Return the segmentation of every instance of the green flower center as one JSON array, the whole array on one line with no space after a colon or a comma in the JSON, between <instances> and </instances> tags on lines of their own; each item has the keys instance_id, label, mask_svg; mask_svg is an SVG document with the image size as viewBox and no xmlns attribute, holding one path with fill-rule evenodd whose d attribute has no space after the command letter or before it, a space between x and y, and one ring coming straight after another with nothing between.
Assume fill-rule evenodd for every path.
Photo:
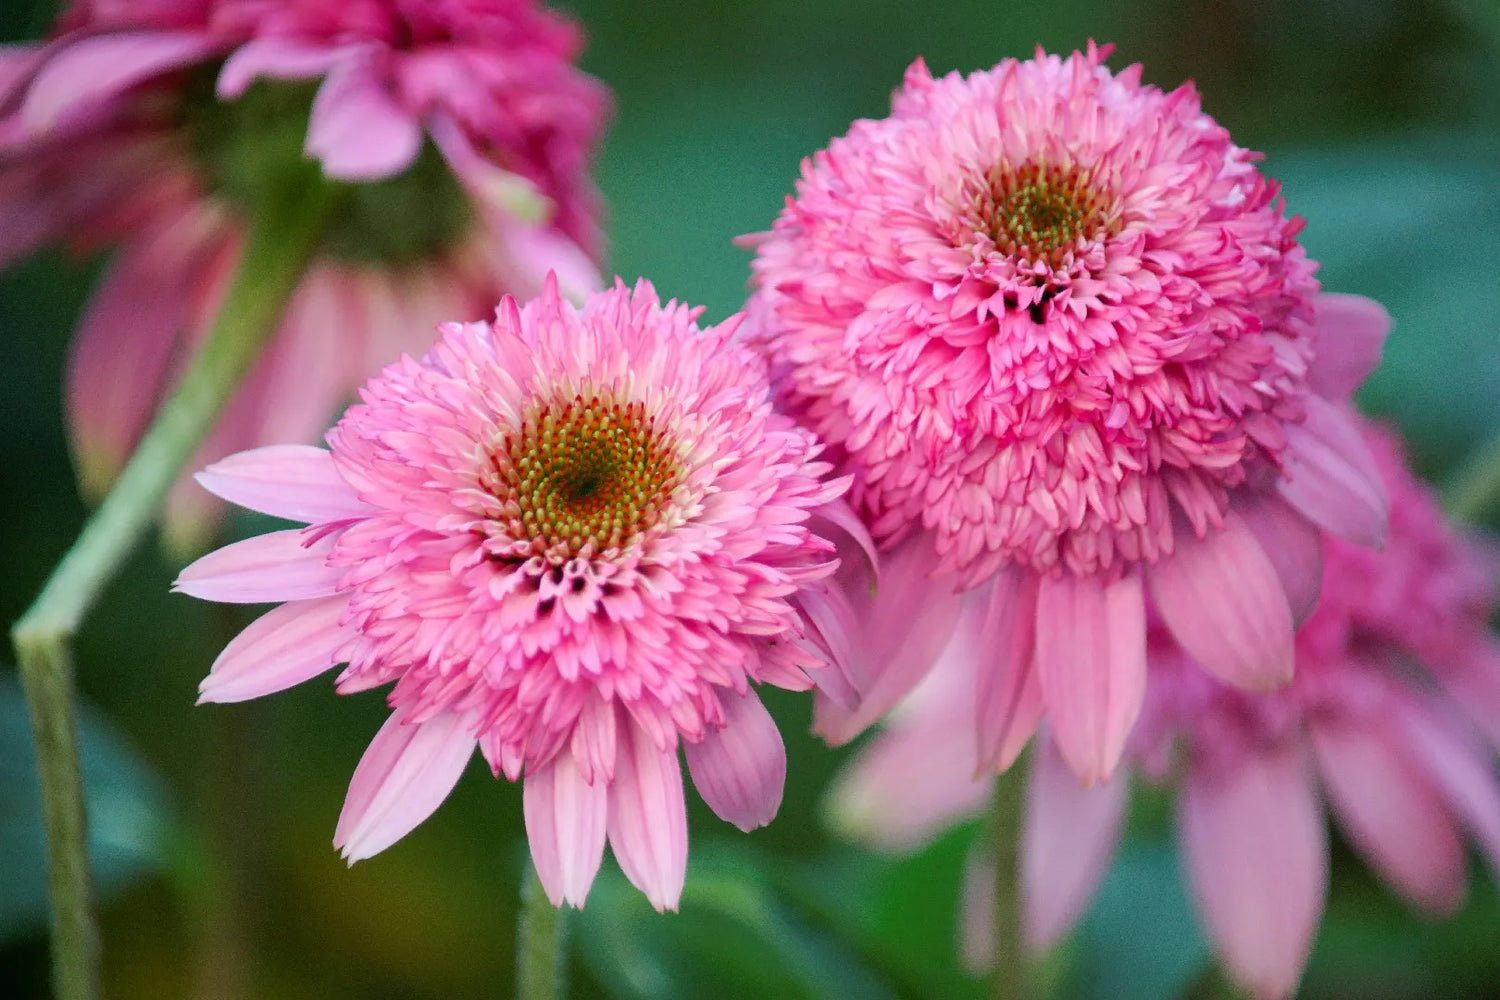
<instances>
[{"instance_id":1,"label":"green flower center","mask_svg":"<svg viewBox=\"0 0 1500 1000\"><path fill-rule=\"evenodd\" d=\"M989 178L989 190L979 206L980 225L993 240L999 253L1058 264L1067 251L1110 230L1107 198L1089 171L1029 163L1018 168L998 167Z\"/></svg>"},{"instance_id":2,"label":"green flower center","mask_svg":"<svg viewBox=\"0 0 1500 1000\"><path fill-rule=\"evenodd\" d=\"M656 428L642 403L625 403L579 394L572 399L536 405L494 458L494 479L485 485L506 504L509 517L504 527L512 538L531 542L533 553L565 558L623 548L659 523L685 473L673 439Z\"/></svg>"},{"instance_id":3,"label":"green flower center","mask_svg":"<svg viewBox=\"0 0 1500 1000\"><path fill-rule=\"evenodd\" d=\"M217 67L197 75L189 84L179 112L189 146L211 192L251 219L286 186L326 185L335 208L319 252L346 262L397 265L431 259L460 242L473 224L473 209L450 169L431 143L426 143L414 164L398 176L371 183L348 183L325 178L320 165L303 154L311 105L318 83L259 81L237 100L221 102L212 91Z\"/></svg>"}]
</instances>

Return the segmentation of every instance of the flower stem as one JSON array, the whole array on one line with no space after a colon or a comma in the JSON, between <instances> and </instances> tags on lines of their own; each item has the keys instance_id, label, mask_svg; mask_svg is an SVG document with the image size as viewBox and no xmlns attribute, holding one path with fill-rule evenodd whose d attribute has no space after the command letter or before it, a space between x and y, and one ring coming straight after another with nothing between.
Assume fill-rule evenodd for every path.
<instances>
[{"instance_id":1,"label":"flower stem","mask_svg":"<svg viewBox=\"0 0 1500 1000\"><path fill-rule=\"evenodd\" d=\"M170 486L210 428L213 421L274 330L313 253L332 205L327 184L289 185L285 197L252 224L239 266L214 326L108 494L48 580L38 598L11 630L34 730L49 857L54 992L57 1000L88 1000L98 995L97 938L91 908L83 793L74 716L71 641L82 620L152 522Z\"/></svg>"},{"instance_id":2,"label":"flower stem","mask_svg":"<svg viewBox=\"0 0 1500 1000\"><path fill-rule=\"evenodd\" d=\"M516 956L516 1000L559 1000L566 995L566 947L567 931L565 911L551 904L531 863L528 858L521 888L521 908L518 916Z\"/></svg>"},{"instance_id":3,"label":"flower stem","mask_svg":"<svg viewBox=\"0 0 1500 1000\"><path fill-rule=\"evenodd\" d=\"M1497 433L1468 458L1447 483L1443 490L1444 504L1449 514L1457 520L1476 523L1489 513L1500 498L1500 433Z\"/></svg>"},{"instance_id":4,"label":"flower stem","mask_svg":"<svg viewBox=\"0 0 1500 1000\"><path fill-rule=\"evenodd\" d=\"M998 778L991 804L989 831L995 864L994 964L991 979L991 997L995 1000L1029 1000L1031 993L1029 971L1022 940L1022 904L1020 888L1020 848L1025 808L1026 760L1023 756Z\"/></svg>"}]
</instances>

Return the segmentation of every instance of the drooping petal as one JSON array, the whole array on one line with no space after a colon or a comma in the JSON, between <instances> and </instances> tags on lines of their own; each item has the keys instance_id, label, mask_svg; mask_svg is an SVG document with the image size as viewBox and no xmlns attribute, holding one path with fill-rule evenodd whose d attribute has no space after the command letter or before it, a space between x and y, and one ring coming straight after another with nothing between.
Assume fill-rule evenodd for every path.
<instances>
[{"instance_id":1,"label":"drooping petal","mask_svg":"<svg viewBox=\"0 0 1500 1000\"><path fill-rule=\"evenodd\" d=\"M249 538L209 553L183 569L174 583L173 590L203 599L232 603L265 603L323 598L333 595L345 570L327 565L327 556L332 547L333 537L325 536L309 543L304 529L289 529Z\"/></svg>"},{"instance_id":2,"label":"drooping petal","mask_svg":"<svg viewBox=\"0 0 1500 1000\"><path fill-rule=\"evenodd\" d=\"M261 76L279 80L299 80L320 77L340 61L358 54L358 46L330 46L281 37L264 37L250 40L236 49L225 61L216 82L216 94L222 100L234 100L242 95Z\"/></svg>"},{"instance_id":3,"label":"drooping petal","mask_svg":"<svg viewBox=\"0 0 1500 1000\"><path fill-rule=\"evenodd\" d=\"M392 97L367 60L348 59L331 69L313 101L305 148L306 155L322 161L324 173L330 178L347 181L374 181L401 173L417 158L423 135L420 121Z\"/></svg>"},{"instance_id":4,"label":"drooping petal","mask_svg":"<svg viewBox=\"0 0 1500 1000\"><path fill-rule=\"evenodd\" d=\"M1292 613L1279 574L1249 527L1234 510L1225 511L1222 531L1211 529L1201 540L1188 531L1179 536L1174 553L1149 567L1147 573L1157 610L1183 648L1210 672L1226 682L1249 691L1262 692L1275 689L1292 679L1294 658Z\"/></svg>"},{"instance_id":5,"label":"drooping petal","mask_svg":"<svg viewBox=\"0 0 1500 1000\"><path fill-rule=\"evenodd\" d=\"M1354 392L1379 363L1383 346L1392 324L1388 312L1377 302L1363 296L1324 292L1315 299L1314 337L1315 353L1308 369L1308 385L1315 393L1335 402L1343 402Z\"/></svg>"},{"instance_id":6,"label":"drooping petal","mask_svg":"<svg viewBox=\"0 0 1500 1000\"><path fill-rule=\"evenodd\" d=\"M251 510L304 523L331 521L369 514L370 508L360 501L340 475L330 453L324 448L300 445L273 445L234 454L207 467L194 477L204 488L224 499Z\"/></svg>"},{"instance_id":7,"label":"drooping petal","mask_svg":"<svg viewBox=\"0 0 1500 1000\"><path fill-rule=\"evenodd\" d=\"M721 698L724 708L725 723L722 729L708 731L700 742L686 744L685 753L693 782L703 799L718 816L747 832L770 822L780 806L786 772L786 753L778 728L754 691L750 690L740 697L728 692Z\"/></svg>"},{"instance_id":8,"label":"drooping petal","mask_svg":"<svg viewBox=\"0 0 1500 1000\"><path fill-rule=\"evenodd\" d=\"M154 76L206 59L221 44L205 31L152 31L112 32L78 40L57 50L38 70L27 92L19 114L33 134L45 132L70 114L111 99L132 86Z\"/></svg>"},{"instance_id":9,"label":"drooping petal","mask_svg":"<svg viewBox=\"0 0 1500 1000\"><path fill-rule=\"evenodd\" d=\"M199 702L235 703L279 691L312 678L336 665L337 650L349 639L350 633L338 626L348 600L343 594L318 600L289 602L267 612L239 633L216 658L208 675L199 685Z\"/></svg>"},{"instance_id":10,"label":"drooping petal","mask_svg":"<svg viewBox=\"0 0 1500 1000\"><path fill-rule=\"evenodd\" d=\"M854 669L859 656L859 628L852 603L841 588L834 587L827 589L808 588L796 596L795 603L802 611L809 627L809 636L826 658L825 666L811 670L810 675L820 691L835 700L841 708L853 711L858 707L859 695Z\"/></svg>"},{"instance_id":11,"label":"drooping petal","mask_svg":"<svg viewBox=\"0 0 1500 1000\"><path fill-rule=\"evenodd\" d=\"M1330 532L1356 543L1378 547L1385 541L1388 501L1382 479L1357 426L1346 411L1314 395L1306 399L1307 417L1304 423L1286 427L1289 443L1285 456L1285 477L1278 484L1278 491L1299 511Z\"/></svg>"},{"instance_id":12,"label":"drooping petal","mask_svg":"<svg viewBox=\"0 0 1500 1000\"><path fill-rule=\"evenodd\" d=\"M1493 754L1451 713L1439 712L1436 704L1422 705L1406 704L1393 722L1399 726L1414 764L1425 772L1426 777L1445 799L1449 807L1473 833L1485 853L1493 871L1500 873L1500 776L1496 773Z\"/></svg>"},{"instance_id":13,"label":"drooping petal","mask_svg":"<svg viewBox=\"0 0 1500 1000\"><path fill-rule=\"evenodd\" d=\"M1043 706L1042 691L1034 660L1038 582L1037 575L1013 565L998 573L993 584L978 639L977 696L975 706L978 740L977 771L1004 771L1013 763L1038 725Z\"/></svg>"},{"instance_id":14,"label":"drooping petal","mask_svg":"<svg viewBox=\"0 0 1500 1000\"><path fill-rule=\"evenodd\" d=\"M1381 733L1366 726L1335 719L1312 719L1309 733L1322 779L1335 813L1350 840L1391 885L1416 904L1438 916L1453 912L1463 897L1466 879L1463 845L1442 798L1427 778Z\"/></svg>"},{"instance_id":15,"label":"drooping petal","mask_svg":"<svg viewBox=\"0 0 1500 1000\"><path fill-rule=\"evenodd\" d=\"M606 840L609 788L605 780L585 781L570 752L557 753L548 764L526 774L523 787L523 810L531 857L543 887L554 907L568 903L582 908L600 864Z\"/></svg>"},{"instance_id":16,"label":"drooping petal","mask_svg":"<svg viewBox=\"0 0 1500 1000\"><path fill-rule=\"evenodd\" d=\"M1319 528L1292 508L1278 496L1268 494L1235 498L1234 508L1250 529L1278 575L1292 615L1294 626L1299 627L1315 610L1321 593L1324 559L1324 538Z\"/></svg>"},{"instance_id":17,"label":"drooping petal","mask_svg":"<svg viewBox=\"0 0 1500 1000\"><path fill-rule=\"evenodd\" d=\"M475 738L455 713L444 712L419 723L407 723L408 712L400 707L394 711L371 742L356 769L335 831L334 844L351 864L376 854L400 839L433 813L455 786L475 748Z\"/></svg>"},{"instance_id":18,"label":"drooping petal","mask_svg":"<svg viewBox=\"0 0 1500 1000\"><path fill-rule=\"evenodd\" d=\"M1037 600L1036 668L1054 738L1071 767L1087 786L1110 777L1141 707L1145 686L1145 607L1140 577L1129 573L1108 586L1096 577L1065 575L1041 578Z\"/></svg>"},{"instance_id":19,"label":"drooping petal","mask_svg":"<svg viewBox=\"0 0 1500 1000\"><path fill-rule=\"evenodd\" d=\"M676 751L661 751L638 725L631 723L623 727L616 760L616 774L609 798L608 839L616 858L628 879L643 892L658 911L676 910L684 882L687 850L687 825L681 773Z\"/></svg>"},{"instance_id":20,"label":"drooping petal","mask_svg":"<svg viewBox=\"0 0 1500 1000\"><path fill-rule=\"evenodd\" d=\"M1281 1000L1292 995L1301 976L1324 906L1328 874L1327 844L1319 806L1298 746L1291 743L1247 754L1226 767L1192 767L1178 802L1179 832L1186 871L1203 918L1218 953L1233 976L1260 1000Z\"/></svg>"},{"instance_id":21,"label":"drooping petal","mask_svg":"<svg viewBox=\"0 0 1500 1000\"><path fill-rule=\"evenodd\" d=\"M1028 780L1026 813L1021 848L1021 879L1025 933L1029 947L1038 951L1047 949L1069 930L1087 909L1109 867L1121 830L1129 794L1125 774L1085 789L1050 740L1043 739L1034 751ZM1008 775L999 780L1019 780L1019 775Z\"/></svg>"}]
</instances>

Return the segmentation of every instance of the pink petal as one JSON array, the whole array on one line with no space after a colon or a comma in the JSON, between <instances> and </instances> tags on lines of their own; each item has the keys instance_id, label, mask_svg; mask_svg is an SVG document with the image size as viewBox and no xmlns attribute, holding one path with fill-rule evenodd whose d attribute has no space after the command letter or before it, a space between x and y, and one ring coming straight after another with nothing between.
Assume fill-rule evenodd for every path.
<instances>
[{"instance_id":1,"label":"pink petal","mask_svg":"<svg viewBox=\"0 0 1500 1000\"><path fill-rule=\"evenodd\" d=\"M476 740L455 713L442 713L419 723L408 724L405 707L396 709L371 742L356 769L337 824L334 843L350 864L374 855L399 840L432 814L455 786L473 752Z\"/></svg>"},{"instance_id":2,"label":"pink petal","mask_svg":"<svg viewBox=\"0 0 1500 1000\"><path fill-rule=\"evenodd\" d=\"M255 80L263 76L278 80L301 80L321 76L341 61L356 55L362 50L356 46L330 46L287 38L267 37L251 40L234 51L225 62L216 83L217 96L222 100L234 100L241 96Z\"/></svg>"},{"instance_id":3,"label":"pink petal","mask_svg":"<svg viewBox=\"0 0 1500 1000\"><path fill-rule=\"evenodd\" d=\"M1022 887L1026 939L1029 947L1039 952L1051 947L1085 913L1112 861L1122 827L1128 796L1126 775L1085 789L1049 740L1041 740L1032 758L1022 844ZM1018 775L1001 780L1019 780Z\"/></svg>"},{"instance_id":4,"label":"pink petal","mask_svg":"<svg viewBox=\"0 0 1500 1000\"><path fill-rule=\"evenodd\" d=\"M643 892L658 911L676 910L684 882L687 851L687 825L680 766L675 751L661 751L638 725L625 725L617 754L615 782L609 798L608 839L622 870L630 881Z\"/></svg>"},{"instance_id":5,"label":"pink petal","mask_svg":"<svg viewBox=\"0 0 1500 1000\"><path fill-rule=\"evenodd\" d=\"M1315 353L1308 370L1308 386L1319 395L1335 402L1346 401L1379 363L1384 342L1392 324L1388 312L1376 301L1357 295L1322 293L1315 299L1314 339Z\"/></svg>"},{"instance_id":6,"label":"pink petal","mask_svg":"<svg viewBox=\"0 0 1500 1000\"><path fill-rule=\"evenodd\" d=\"M1397 720L1414 763L1424 771L1428 779L1479 841L1493 870L1500 874L1500 780L1495 769L1493 756L1466 728L1462 721L1446 713L1439 714L1434 707L1408 705Z\"/></svg>"},{"instance_id":7,"label":"pink petal","mask_svg":"<svg viewBox=\"0 0 1500 1000\"><path fill-rule=\"evenodd\" d=\"M348 601L344 594L319 600L289 602L266 613L239 633L217 657L207 677L199 685L199 703L210 702L225 703L241 701L280 691L320 674L337 664L336 653L351 635L338 625Z\"/></svg>"},{"instance_id":8,"label":"pink petal","mask_svg":"<svg viewBox=\"0 0 1500 1000\"><path fill-rule=\"evenodd\" d=\"M1388 501L1381 476L1354 420L1347 412L1314 395L1306 398L1307 418L1303 424L1287 426L1289 444L1285 454L1285 477L1277 485L1282 496L1307 517L1329 531L1358 544L1379 547L1385 541Z\"/></svg>"},{"instance_id":9,"label":"pink petal","mask_svg":"<svg viewBox=\"0 0 1500 1000\"><path fill-rule=\"evenodd\" d=\"M590 785L583 777L571 754L564 750L539 770L526 773L523 788L524 819L533 863L550 901L556 907L568 903L582 908L600 864L605 844L609 787L603 779Z\"/></svg>"},{"instance_id":10,"label":"pink petal","mask_svg":"<svg viewBox=\"0 0 1500 1000\"><path fill-rule=\"evenodd\" d=\"M1458 663L1446 665L1438 674L1438 680L1473 724L1479 728L1493 747L1500 748L1500 649L1491 643L1486 643Z\"/></svg>"},{"instance_id":11,"label":"pink petal","mask_svg":"<svg viewBox=\"0 0 1500 1000\"><path fill-rule=\"evenodd\" d=\"M1225 513L1222 531L1211 528L1202 540L1185 530L1178 536L1174 553L1149 567L1147 573L1157 610L1183 648L1207 670L1231 685L1257 693L1272 690L1291 680L1294 662L1292 615L1279 574L1247 524L1231 509Z\"/></svg>"},{"instance_id":12,"label":"pink petal","mask_svg":"<svg viewBox=\"0 0 1500 1000\"><path fill-rule=\"evenodd\" d=\"M979 657L975 711L978 748L977 771L1004 771L1010 767L1035 731L1042 712L1042 690L1034 659L1038 582L1036 574L1011 565L997 574L988 601L978 643Z\"/></svg>"},{"instance_id":13,"label":"pink petal","mask_svg":"<svg viewBox=\"0 0 1500 1000\"><path fill-rule=\"evenodd\" d=\"M1462 900L1466 881L1464 847L1443 800L1431 782L1384 734L1343 720L1313 720L1309 732L1326 792L1349 839L1390 884L1417 905L1436 915L1450 914Z\"/></svg>"},{"instance_id":14,"label":"pink petal","mask_svg":"<svg viewBox=\"0 0 1500 1000\"><path fill-rule=\"evenodd\" d=\"M199 32L140 31L136 32L114 32L72 42L48 59L33 79L19 113L33 134L47 131L71 113L84 110L79 106L106 102L132 86L154 76L203 60L214 53L219 45L211 36Z\"/></svg>"},{"instance_id":15,"label":"pink petal","mask_svg":"<svg viewBox=\"0 0 1500 1000\"><path fill-rule=\"evenodd\" d=\"M873 540L863 522L853 511L845 500L840 498L817 509L808 522L809 531L836 544L842 557L851 548L860 554L871 581L877 583L880 563Z\"/></svg>"},{"instance_id":16,"label":"pink petal","mask_svg":"<svg viewBox=\"0 0 1500 1000\"><path fill-rule=\"evenodd\" d=\"M204 488L224 499L254 511L305 523L314 523L368 515L372 508L360 501L338 472L331 455L326 449L301 445L274 445L238 453L209 466L194 477Z\"/></svg>"},{"instance_id":17,"label":"pink petal","mask_svg":"<svg viewBox=\"0 0 1500 1000\"><path fill-rule=\"evenodd\" d=\"M1278 496L1262 494L1237 497L1233 502L1234 508L1243 519L1275 569L1288 603L1295 627L1299 627L1315 610L1321 593L1324 553L1324 540L1321 530L1292 508Z\"/></svg>"},{"instance_id":18,"label":"pink petal","mask_svg":"<svg viewBox=\"0 0 1500 1000\"><path fill-rule=\"evenodd\" d=\"M1292 743L1249 754L1223 768L1192 767L1178 802L1179 826L1184 862L1197 902L1217 951L1234 977L1261 1000L1282 1000L1294 992L1311 947L1324 904L1328 874L1327 846L1320 809L1297 746Z\"/></svg>"},{"instance_id":19,"label":"pink petal","mask_svg":"<svg viewBox=\"0 0 1500 1000\"><path fill-rule=\"evenodd\" d=\"M209 553L182 570L173 586L174 591L207 600L235 603L265 603L313 599L335 595L343 569L327 565L326 558L333 545L332 536L325 536L308 545L304 528L268 533L238 542Z\"/></svg>"},{"instance_id":20,"label":"pink petal","mask_svg":"<svg viewBox=\"0 0 1500 1000\"><path fill-rule=\"evenodd\" d=\"M753 690L741 697L729 693L722 698L725 719L724 728L708 731L701 742L687 744L685 751L692 780L704 800L717 815L746 832L769 823L775 816L781 801L786 772L785 748L776 724Z\"/></svg>"},{"instance_id":21,"label":"pink petal","mask_svg":"<svg viewBox=\"0 0 1500 1000\"><path fill-rule=\"evenodd\" d=\"M313 101L305 149L306 156L321 160L326 177L348 181L374 181L404 172L416 158L422 144L423 130L414 113L400 106L375 74L371 65L366 60L348 60L332 68Z\"/></svg>"},{"instance_id":22,"label":"pink petal","mask_svg":"<svg viewBox=\"0 0 1500 1000\"><path fill-rule=\"evenodd\" d=\"M1098 577L1081 577L1069 573L1041 579L1037 601L1036 668L1057 746L1077 774L1088 785L1108 778L1118 761L1142 703L1146 679L1144 598L1139 577L1132 573L1107 586Z\"/></svg>"},{"instance_id":23,"label":"pink petal","mask_svg":"<svg viewBox=\"0 0 1500 1000\"><path fill-rule=\"evenodd\" d=\"M841 587L833 587L823 590L810 587L800 592L793 600L807 620L809 636L826 660L825 667L810 669L809 674L821 692L832 698L842 707L851 711L857 708L859 698L854 672L859 640L854 608Z\"/></svg>"}]
</instances>

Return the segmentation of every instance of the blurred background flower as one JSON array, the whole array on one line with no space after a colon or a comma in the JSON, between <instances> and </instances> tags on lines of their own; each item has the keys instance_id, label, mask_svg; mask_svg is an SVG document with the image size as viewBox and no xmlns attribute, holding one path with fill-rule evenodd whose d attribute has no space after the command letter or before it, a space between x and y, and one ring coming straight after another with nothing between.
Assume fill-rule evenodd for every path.
<instances>
[{"instance_id":1,"label":"blurred background flower","mask_svg":"<svg viewBox=\"0 0 1500 1000\"><path fill-rule=\"evenodd\" d=\"M1500 292L1489 262L1500 258L1500 16L1482 0L1319 0L1315 3L1068 0L1048 5L999 5L971 0L914 7L898 0L771 0L751 5L583 0L567 5L590 37L582 66L617 91L617 116L594 178L610 206L608 271L650 275L663 295L707 303L710 323L742 306L750 259L731 239L767 228L790 191L801 160L861 116L882 116L905 67L920 54L936 72L978 69L1043 46L1069 52L1091 37L1118 43L1113 65L1143 62L1146 82L1170 89L1193 77L1209 112L1243 145L1268 151L1263 169L1281 182L1325 287L1379 298L1396 321L1382 364L1358 398L1401 428L1418 471L1441 481L1500 424L1500 352L1494 347ZM310 684L262 702L222 709L223 719L258 748L253 760L217 752L208 714L191 708L204 665L251 616L166 595L176 568L146 554L108 597L78 643L81 691L94 710L86 740L97 856L111 893L103 912L106 983L110 997L478 997L503 993L512 967L515 894L523 856L520 790L494 786L476 765L439 813L394 849L348 870L326 837L361 748L388 710L378 693L342 700ZM658 918L607 861L575 928L575 993L588 997L983 997L987 986L954 968L955 904L974 825L960 826L900 862L850 846L823 827L816 803L843 757L809 736L806 696L767 696L794 764L778 820L747 838L691 803L693 850L680 919ZM0 468L7 513L0 608L14 620L82 521L62 426L65 348L102 261L47 252L0 274L0 340L8 362L0 404L12 436ZM1449 922L1420 921L1333 836L1329 905L1301 989L1313 998L1493 998L1500 975L1500 892L1480 877ZM1174 856L1169 802L1137 792L1114 866L1078 930L1042 973L1058 996L1120 1000L1221 996ZM3 767L0 994L44 996L40 858L23 739ZM10 41L40 37L56 12L42 0L15 0L0 7L0 29ZM235 532L263 532L265 521L239 516ZM23 732L16 704L0 733Z\"/></svg>"}]
</instances>

